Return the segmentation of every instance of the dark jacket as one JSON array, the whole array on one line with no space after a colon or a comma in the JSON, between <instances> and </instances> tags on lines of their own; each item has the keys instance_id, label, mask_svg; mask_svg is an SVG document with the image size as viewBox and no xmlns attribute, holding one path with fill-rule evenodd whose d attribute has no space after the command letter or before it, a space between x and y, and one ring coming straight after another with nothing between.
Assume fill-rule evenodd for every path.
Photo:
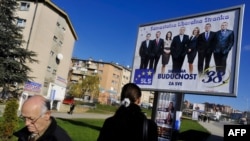
<instances>
[{"instance_id":1,"label":"dark jacket","mask_svg":"<svg viewBox=\"0 0 250 141\"><path fill-rule=\"evenodd\" d=\"M203 33L199 35L197 43L197 49L199 53L212 53L215 47L215 41L216 43L215 39L216 33L212 31L209 32L209 37L207 41L205 37L205 32L203 32Z\"/></svg>"},{"instance_id":2,"label":"dark jacket","mask_svg":"<svg viewBox=\"0 0 250 141\"><path fill-rule=\"evenodd\" d=\"M187 48L189 40L189 36L187 35L183 35L183 39L181 43L180 36L181 35L178 35L174 37L172 42L171 44L170 51L171 49L171 54L173 58L178 58L182 56L182 57L186 55L187 51Z\"/></svg>"},{"instance_id":3,"label":"dark jacket","mask_svg":"<svg viewBox=\"0 0 250 141\"><path fill-rule=\"evenodd\" d=\"M234 44L234 32L231 30L229 30L227 29L224 35L222 32L221 30L220 32L220 30L216 32L216 45L214 51L214 53L217 53L228 54L228 53L231 49Z\"/></svg>"},{"instance_id":4,"label":"dark jacket","mask_svg":"<svg viewBox=\"0 0 250 141\"><path fill-rule=\"evenodd\" d=\"M153 41L153 46L151 46L151 51L154 55L154 57L160 57L162 55L164 47L164 40L160 38L159 37L159 42L157 45L156 40L156 39L153 40L152 43Z\"/></svg>"},{"instance_id":5,"label":"dark jacket","mask_svg":"<svg viewBox=\"0 0 250 141\"><path fill-rule=\"evenodd\" d=\"M71 141L71 139L66 132L66 131L59 126L57 124L54 118L52 116L51 119L51 123L47 130L45 132L41 137L39 137L37 141ZM26 127L22 128L22 129L18 131L13 134L14 135L17 137L18 137L18 141L28 141L28 137L29 137L31 133L28 131L27 127Z\"/></svg>"},{"instance_id":6,"label":"dark jacket","mask_svg":"<svg viewBox=\"0 0 250 141\"><path fill-rule=\"evenodd\" d=\"M143 122L145 118L145 116L141 111L140 107L138 105L132 104L130 106L126 108L127 107L122 106L118 109L115 115L105 120L105 121L101 130L98 138L97 141L143 141ZM148 141L157 141L158 136L157 131L157 126L155 122L151 120L147 119L148 123Z\"/></svg>"},{"instance_id":7,"label":"dark jacket","mask_svg":"<svg viewBox=\"0 0 250 141\"><path fill-rule=\"evenodd\" d=\"M151 40L149 40L149 43L147 47L146 40L144 40L141 44L139 51L139 54L141 58L145 58L150 56L154 56L153 55L151 50L153 45L153 41Z\"/></svg>"}]
</instances>

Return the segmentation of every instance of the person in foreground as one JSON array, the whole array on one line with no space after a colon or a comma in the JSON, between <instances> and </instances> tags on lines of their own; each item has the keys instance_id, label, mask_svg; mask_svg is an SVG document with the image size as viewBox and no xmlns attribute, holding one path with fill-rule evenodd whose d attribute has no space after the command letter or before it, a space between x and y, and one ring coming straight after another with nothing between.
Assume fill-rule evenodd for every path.
<instances>
[{"instance_id":1,"label":"person in foreground","mask_svg":"<svg viewBox=\"0 0 250 141\"><path fill-rule=\"evenodd\" d=\"M133 83L128 83L122 88L121 97L122 105L119 107L114 116L111 117L106 119L100 131L99 137L98 137L97 141L157 141L158 136L157 133L157 127L156 123L152 120L146 118L145 114L141 112L141 110L139 106L141 97L141 91L139 87L135 84ZM144 121L145 120L147 124L147 137L145 140L143 137L144 123L143 125Z\"/></svg>"},{"instance_id":2,"label":"person in foreground","mask_svg":"<svg viewBox=\"0 0 250 141\"><path fill-rule=\"evenodd\" d=\"M51 115L50 107L50 103L47 99L40 95L34 95L28 99L23 103L21 111L21 115L20 117L24 120L25 124L25 127L18 131L13 134L18 137L18 141L71 141L71 139L68 135L65 130L58 126L55 119Z\"/></svg>"}]
</instances>

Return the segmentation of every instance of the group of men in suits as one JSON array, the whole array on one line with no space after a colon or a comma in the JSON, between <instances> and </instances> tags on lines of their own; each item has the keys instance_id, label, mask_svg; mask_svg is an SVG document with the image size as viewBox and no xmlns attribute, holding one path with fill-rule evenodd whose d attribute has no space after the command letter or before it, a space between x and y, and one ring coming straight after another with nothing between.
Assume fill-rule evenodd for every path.
<instances>
[{"instance_id":1,"label":"group of men in suits","mask_svg":"<svg viewBox=\"0 0 250 141\"><path fill-rule=\"evenodd\" d=\"M151 35L149 32L146 36L146 40L142 42L139 50L139 54L141 58L140 69L147 69L149 63L149 69L153 69L155 73L156 71L157 65L159 61L161 54L162 56L162 51L164 47L164 41L161 37L160 39L161 32L159 31L157 31L156 34L156 38L154 40L150 40Z\"/></svg>"},{"instance_id":2,"label":"group of men in suits","mask_svg":"<svg viewBox=\"0 0 250 141\"><path fill-rule=\"evenodd\" d=\"M198 63L198 73L201 74L205 72L209 69L212 55L213 54L216 67L216 71L224 75L226 70L226 65L228 54L232 47L234 43L234 34L233 30L227 29L228 25L228 22L223 22L219 31L215 32L211 31L211 24L207 23L205 26L205 31L199 35L197 41ZM139 51L139 54L141 58L140 69L147 69L149 63L149 69L153 69L154 73L156 72L157 65L161 56L163 52L164 46L164 39L160 38L161 32L157 30L156 34L156 38L154 40L150 40L151 35L149 32L146 36L146 40L142 41ZM178 35L174 36L170 49L172 58L172 71L180 72L187 53L187 48L189 41L189 36L185 34L185 27L181 27Z\"/></svg>"}]
</instances>

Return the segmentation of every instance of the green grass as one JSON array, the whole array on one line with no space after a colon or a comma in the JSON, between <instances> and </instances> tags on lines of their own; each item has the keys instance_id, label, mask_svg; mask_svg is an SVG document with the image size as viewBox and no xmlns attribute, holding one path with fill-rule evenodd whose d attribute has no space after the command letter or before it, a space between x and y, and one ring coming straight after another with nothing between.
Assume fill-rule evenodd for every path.
<instances>
[{"instance_id":1,"label":"green grass","mask_svg":"<svg viewBox=\"0 0 250 141\"><path fill-rule=\"evenodd\" d=\"M60 126L65 129L72 139L74 141L96 141L99 134L99 130L100 130L103 124L104 120L105 119L64 119L58 118L57 121Z\"/></svg>"},{"instance_id":2,"label":"green grass","mask_svg":"<svg viewBox=\"0 0 250 141\"><path fill-rule=\"evenodd\" d=\"M206 133L210 132L207 130L202 126L198 123L197 122L197 121L192 120L183 118L181 122L181 127L180 132L184 132L190 130L195 130L203 132L208 132Z\"/></svg>"},{"instance_id":3,"label":"green grass","mask_svg":"<svg viewBox=\"0 0 250 141\"><path fill-rule=\"evenodd\" d=\"M57 118L58 125L60 125L63 129L67 130L66 131L72 139L74 141L96 141L99 134L99 132L102 126L105 119L71 119ZM209 132L202 126L196 121L191 120L189 119L183 118L181 122L181 126L180 131L178 137L179 137L179 141L189 140L196 141L202 140L208 136ZM96 104L97 109L91 109L87 112L96 113L108 114L112 114L117 110L118 106L112 106ZM150 117L152 110L144 109L141 110L146 113L148 117ZM24 126L23 122L20 121L19 125L19 129L23 127ZM14 137L9 141L15 141L18 139ZM0 122L1 122L3 118L1 116L0 118ZM193 140L194 137L197 140Z\"/></svg>"},{"instance_id":4,"label":"green grass","mask_svg":"<svg viewBox=\"0 0 250 141\"><path fill-rule=\"evenodd\" d=\"M96 104L96 108L94 109L90 109L86 112L93 113L109 114L113 114L118 108L118 106L113 106L101 104Z\"/></svg>"},{"instance_id":5,"label":"green grass","mask_svg":"<svg viewBox=\"0 0 250 141\"><path fill-rule=\"evenodd\" d=\"M90 109L86 112L90 113L94 113L109 114L114 114L117 109L119 108L118 106L114 106L99 104L97 104L95 109ZM152 111L153 110L149 109L142 108L142 112L146 113L147 116L150 116L152 112Z\"/></svg>"},{"instance_id":6,"label":"green grass","mask_svg":"<svg viewBox=\"0 0 250 141\"><path fill-rule=\"evenodd\" d=\"M103 124L104 120L105 119L71 119L57 118L58 125L60 125L69 134L73 141L96 141L97 138L99 134L99 132ZM194 121L187 119L182 119L180 131L180 141L183 140L187 140L192 137L193 139L194 137L198 140L202 140L200 139L205 138L209 135L209 132L204 128L196 121ZM20 128L22 128L24 123L20 122L20 123ZM11 141L15 141L17 140L14 136Z\"/></svg>"},{"instance_id":7,"label":"green grass","mask_svg":"<svg viewBox=\"0 0 250 141\"><path fill-rule=\"evenodd\" d=\"M184 141L188 140L197 141L202 141L206 139L210 134L208 130L207 130L196 121L190 119L184 118L182 118L181 123L181 125L178 137L178 141Z\"/></svg>"}]
</instances>

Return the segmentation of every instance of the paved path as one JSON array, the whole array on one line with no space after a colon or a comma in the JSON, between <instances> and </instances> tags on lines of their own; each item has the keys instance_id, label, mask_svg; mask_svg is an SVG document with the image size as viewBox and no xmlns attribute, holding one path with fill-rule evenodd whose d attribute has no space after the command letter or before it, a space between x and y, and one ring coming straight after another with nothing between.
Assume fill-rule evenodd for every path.
<instances>
[{"instance_id":1,"label":"paved path","mask_svg":"<svg viewBox=\"0 0 250 141\"><path fill-rule=\"evenodd\" d=\"M217 122L213 121L208 122L210 123L204 122L199 121L201 122L199 122L200 124L201 125L208 130L211 134L206 141L222 141L224 140L223 136L224 136L223 126L221 127L219 127Z\"/></svg>"},{"instance_id":2,"label":"paved path","mask_svg":"<svg viewBox=\"0 0 250 141\"><path fill-rule=\"evenodd\" d=\"M99 119L105 119L113 115L114 114L106 114L90 113L74 113L71 115L66 112L52 112L52 116L62 118L84 118Z\"/></svg>"}]
</instances>

